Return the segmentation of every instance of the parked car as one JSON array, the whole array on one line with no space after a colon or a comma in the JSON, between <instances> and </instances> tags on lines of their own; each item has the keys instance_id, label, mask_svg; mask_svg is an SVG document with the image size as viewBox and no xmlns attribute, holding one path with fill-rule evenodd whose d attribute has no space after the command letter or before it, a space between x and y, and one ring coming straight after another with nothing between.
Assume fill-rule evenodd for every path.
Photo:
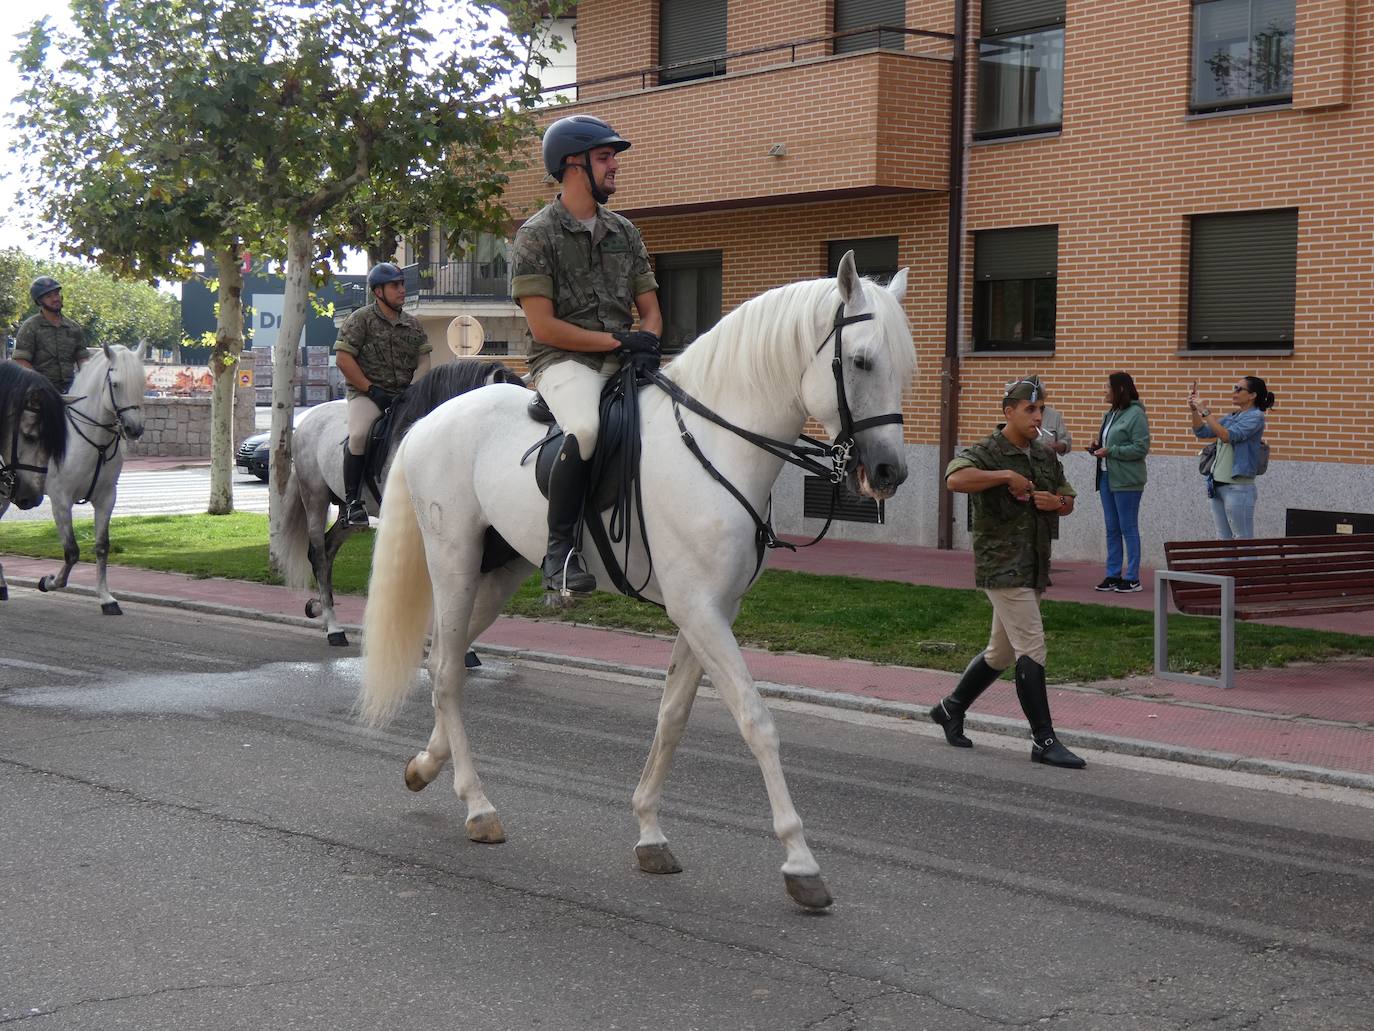
<instances>
[{"instance_id":1,"label":"parked car","mask_svg":"<svg viewBox=\"0 0 1374 1031\"><path fill-rule=\"evenodd\" d=\"M270 449L269 442L270 432L261 432L250 436L243 441L236 454L235 465L242 468L265 483L269 474L269 461Z\"/></svg>"}]
</instances>

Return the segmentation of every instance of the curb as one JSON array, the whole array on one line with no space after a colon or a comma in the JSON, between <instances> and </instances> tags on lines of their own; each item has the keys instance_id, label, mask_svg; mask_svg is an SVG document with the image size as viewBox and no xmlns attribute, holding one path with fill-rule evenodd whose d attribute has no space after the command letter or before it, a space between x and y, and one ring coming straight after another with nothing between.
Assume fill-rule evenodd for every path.
<instances>
[{"instance_id":1,"label":"curb","mask_svg":"<svg viewBox=\"0 0 1374 1031\"><path fill-rule=\"evenodd\" d=\"M1231 771L1264 775L1374 792L1374 775L1164 744L1073 729L1073 744L1089 749ZM756 686L762 696L899 719L930 723L927 707L807 687L757 681ZM591 671L659 680L665 675L663 669L571 656L503 645L483 644L480 651L515 662L535 662ZM320 628L318 619L139 592L120 591L121 600L137 603L305 628ZM966 716L966 726L977 731L1024 739L1026 732L1022 721L990 716ZM64 592L93 597L99 592L85 585L69 585ZM13 576L7 580L13 585L36 589L38 580ZM361 637L361 626L341 624L342 630ZM710 684L709 677L703 676L703 683Z\"/></svg>"}]
</instances>

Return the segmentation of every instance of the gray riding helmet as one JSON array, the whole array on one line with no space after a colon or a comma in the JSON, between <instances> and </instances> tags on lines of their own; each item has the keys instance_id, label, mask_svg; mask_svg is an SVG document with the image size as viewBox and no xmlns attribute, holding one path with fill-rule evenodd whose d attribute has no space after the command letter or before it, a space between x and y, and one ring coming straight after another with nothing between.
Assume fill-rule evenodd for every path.
<instances>
[{"instance_id":1,"label":"gray riding helmet","mask_svg":"<svg viewBox=\"0 0 1374 1031\"><path fill-rule=\"evenodd\" d=\"M61 284L54 278L47 276L41 276L33 280L30 289L30 294L33 302L36 306L40 299L47 294L61 289Z\"/></svg>"},{"instance_id":2,"label":"gray riding helmet","mask_svg":"<svg viewBox=\"0 0 1374 1031\"><path fill-rule=\"evenodd\" d=\"M574 115L557 120L546 129L542 143L542 155L546 171L555 179L561 181L568 157L603 146L611 146L619 153L629 148L632 144L620 136L609 124L598 118L588 115Z\"/></svg>"}]
</instances>

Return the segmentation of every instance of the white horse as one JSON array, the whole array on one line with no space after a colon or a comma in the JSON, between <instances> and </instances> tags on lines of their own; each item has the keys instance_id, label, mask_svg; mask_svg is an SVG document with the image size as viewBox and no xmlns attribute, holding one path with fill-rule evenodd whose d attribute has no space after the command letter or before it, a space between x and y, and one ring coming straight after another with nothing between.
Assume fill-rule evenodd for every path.
<instances>
[{"instance_id":1,"label":"white horse","mask_svg":"<svg viewBox=\"0 0 1374 1031\"><path fill-rule=\"evenodd\" d=\"M89 502L93 506L99 601L104 615L122 615L120 606L108 589L109 520L116 500L116 485L125 459L124 439L138 439L144 431L142 404L146 378L142 363L145 344L140 343L134 351L120 345L105 345L84 363L74 380L67 405L69 434L66 458L48 475L48 494L65 557L62 571L42 577L38 585L41 592L65 588L71 570L80 557L72 523L72 505Z\"/></svg>"},{"instance_id":2,"label":"white horse","mask_svg":"<svg viewBox=\"0 0 1374 1031\"><path fill-rule=\"evenodd\" d=\"M285 514L280 545L284 577L291 588L306 589L313 574L320 596L309 598L304 609L309 618L323 617L329 645L348 645L347 636L335 617L332 578L333 563L340 548L358 527L350 527L340 519L328 525L329 508L343 499L343 453L348 435L346 401L338 400L310 408L293 431L293 462L285 493ZM389 434L390 448L378 480L382 482L397 445L413 423L450 398L473 388L496 382L524 384L518 375L499 363L484 361L459 361L437 366L410 387L393 410ZM362 495L372 516L378 514L379 502L366 483Z\"/></svg>"},{"instance_id":3,"label":"white horse","mask_svg":"<svg viewBox=\"0 0 1374 1031\"><path fill-rule=\"evenodd\" d=\"M22 510L34 508L42 502L49 463L61 461L65 452L67 433L62 397L45 377L12 361L2 361L0 365L0 517L12 503ZM0 567L0 601L8 600L8 588Z\"/></svg>"},{"instance_id":4,"label":"white horse","mask_svg":"<svg viewBox=\"0 0 1374 1031\"><path fill-rule=\"evenodd\" d=\"M526 415L527 393L499 386L465 395L444 405L412 430L394 461L387 481L365 615L362 715L376 725L395 715L413 682L432 612L435 627L429 664L435 721L426 747L406 765L406 786L421 791L453 757L456 793L465 804L467 837L478 842L503 842L505 832L474 767L461 715L465 649L494 619L546 550L546 505L524 454L545 432ZM658 821L661 790L704 671L709 674L761 768L777 834L787 851L782 870L788 894L803 907L821 910L832 903L783 778L774 723L755 686L730 627L760 566L761 519L783 460L676 402L654 385L640 392L644 526L652 548L652 576L642 542L636 542L625 572L679 626L650 753L632 801L640 831L635 857L650 874L681 871ZM900 411L915 365L912 339L900 303L907 282L904 269L886 289L857 276L851 253L841 261L838 277L777 288L744 303L691 345L664 372L672 382L738 429L782 441L795 441L809 416L818 420L837 442L849 482L870 498L889 498L906 477ZM488 572L480 571L490 527L522 556ZM688 433L715 468L741 495L733 497L688 449ZM604 589L611 581L596 552L589 547L583 557Z\"/></svg>"}]
</instances>

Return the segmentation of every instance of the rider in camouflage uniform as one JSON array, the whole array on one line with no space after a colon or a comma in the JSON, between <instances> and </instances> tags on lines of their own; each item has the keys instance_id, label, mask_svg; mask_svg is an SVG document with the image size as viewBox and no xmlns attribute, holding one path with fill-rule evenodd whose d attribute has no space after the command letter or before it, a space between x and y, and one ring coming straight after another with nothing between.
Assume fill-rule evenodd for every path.
<instances>
[{"instance_id":1,"label":"rider in camouflage uniform","mask_svg":"<svg viewBox=\"0 0 1374 1031\"><path fill-rule=\"evenodd\" d=\"M402 310L406 294L403 272L393 263L379 263L369 272L367 282L374 302L349 314L340 327L334 348L338 368L348 383L348 438L344 461L345 501L342 517L346 526L368 526L368 515L361 493L367 439L371 427L381 413L391 407L411 383L429 371L432 347L418 320Z\"/></svg>"},{"instance_id":2,"label":"rider in camouflage uniform","mask_svg":"<svg viewBox=\"0 0 1374 1031\"><path fill-rule=\"evenodd\" d=\"M31 298L40 311L22 323L17 333L13 359L19 364L32 369L46 377L59 392L64 393L69 389L77 371L87 358L86 336L81 326L61 314L63 301L60 283L51 277L43 276L34 280L30 289Z\"/></svg>"},{"instance_id":3,"label":"rider in camouflage uniform","mask_svg":"<svg viewBox=\"0 0 1374 1031\"><path fill-rule=\"evenodd\" d=\"M561 194L522 225L514 240L512 295L522 305L534 342L529 363L533 381L566 435L549 481L549 544L543 567L544 587L581 595L595 590L595 578L583 568L574 548L591 458L597 442L600 394L604 384L620 367L620 353L658 354L662 319L656 295L657 286L640 233L631 222L603 206L616 187L617 155L631 145L600 119L582 115L557 120L545 131L542 150L546 171L563 185ZM630 331L637 309L641 330Z\"/></svg>"},{"instance_id":4,"label":"rider in camouflage uniform","mask_svg":"<svg viewBox=\"0 0 1374 1031\"><path fill-rule=\"evenodd\" d=\"M1017 695L1032 731L1032 761L1079 770L1086 764L1057 740L1050 713L1045 680L1046 645L1038 601L1048 585L1052 534L1060 517L1072 513L1076 492L1068 483L1057 454L1039 437L1045 394L1035 376L1009 384L1003 401L1004 427L960 452L946 469L947 489L970 494L976 586L984 589L994 609L989 647L972 661L953 692L930 711L931 719L942 726L948 742L957 747L972 747L963 730L966 709L1014 662Z\"/></svg>"}]
</instances>

